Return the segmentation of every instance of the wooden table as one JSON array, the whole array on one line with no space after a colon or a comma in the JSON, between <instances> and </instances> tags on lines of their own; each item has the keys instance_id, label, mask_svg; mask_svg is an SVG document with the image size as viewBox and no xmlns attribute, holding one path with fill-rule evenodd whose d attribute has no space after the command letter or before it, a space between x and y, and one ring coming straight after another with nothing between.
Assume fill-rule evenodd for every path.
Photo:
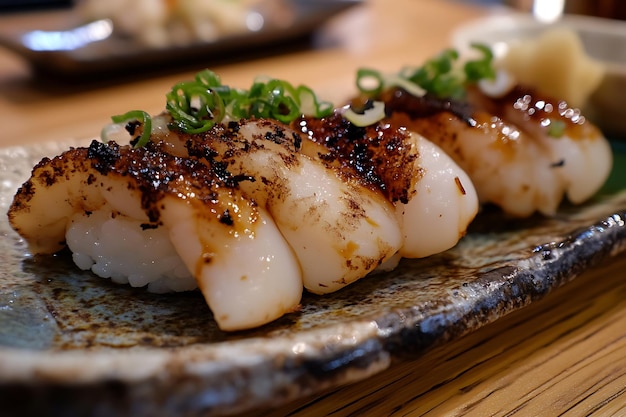
<instances>
[{"instance_id":1,"label":"wooden table","mask_svg":"<svg viewBox=\"0 0 626 417\"><path fill-rule=\"evenodd\" d=\"M454 415L475 416L498 415L626 415L626 260L617 260L587 272L568 285L537 302L453 343L431 351L420 358L396 364L390 369L359 383L339 388L271 410L253 412L249 416L394 415ZM324 98L340 102L354 92L353 79L357 67L371 66L387 71L394 71L406 65L418 64L448 45L450 33L459 24L491 12L489 9L463 3L438 0L373 0L332 20L318 35L318 47L291 50L287 53L210 66L230 85L247 87L256 75L265 74L312 86ZM111 115L137 108L156 113L163 109L165 92L178 80L190 78L197 69L157 71L114 79L101 78L92 83L63 83L50 79L35 79L26 64L7 51L0 50L0 145L5 146L97 136ZM0 30L13 30L25 21L13 16L0 16Z\"/></svg>"},{"instance_id":2,"label":"wooden table","mask_svg":"<svg viewBox=\"0 0 626 417\"><path fill-rule=\"evenodd\" d=\"M449 345L434 349L416 360L398 363L378 375L352 385L336 389L263 413L250 413L245 416L298 416L495 416L624 416L626 411L626 260L620 260L589 271L541 301L507 316Z\"/></svg>"}]
</instances>

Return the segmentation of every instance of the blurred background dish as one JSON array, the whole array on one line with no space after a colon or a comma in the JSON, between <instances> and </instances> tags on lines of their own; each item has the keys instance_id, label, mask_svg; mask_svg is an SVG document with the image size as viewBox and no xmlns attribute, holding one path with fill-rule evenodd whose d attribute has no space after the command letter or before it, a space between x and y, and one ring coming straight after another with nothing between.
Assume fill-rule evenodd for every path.
<instances>
[{"instance_id":1,"label":"blurred background dish","mask_svg":"<svg viewBox=\"0 0 626 417\"><path fill-rule=\"evenodd\" d=\"M459 27L452 35L452 44L462 52L467 52L470 44L476 42L492 45L497 56L504 56L512 43L525 39L531 39L553 28L568 28L577 34L581 41L587 54L604 65L605 73L601 83L592 94L582 110L591 119L608 135L615 138L626 138L626 109L623 105L623 91L626 91L626 22L615 19L569 14L565 14L552 22L542 22L529 13L506 12L477 20Z\"/></svg>"},{"instance_id":2,"label":"blurred background dish","mask_svg":"<svg viewBox=\"0 0 626 417\"><path fill-rule=\"evenodd\" d=\"M109 0L105 2L98 0L76 0L74 11L80 21L91 22L106 20L114 27L116 35L150 47L162 48L176 46L183 46L200 42L206 43L213 42L225 37L258 32L266 25L287 26L293 19L294 8L292 2L281 0L269 1L263 0Z\"/></svg>"},{"instance_id":3,"label":"blurred background dish","mask_svg":"<svg viewBox=\"0 0 626 417\"><path fill-rule=\"evenodd\" d=\"M196 0L161 2L165 4L180 4L180 9L167 10L156 7L161 0L145 0L134 2L113 1L99 2L84 0L74 7L51 14L56 26L8 28L0 28L0 44L25 58L35 70L50 74L75 76L126 70L154 65L162 66L223 59L227 56L262 48L268 53L281 44L305 38L310 35L326 21L344 10L360 4L361 0L282 0L278 1L250 0L229 3L230 7L205 8L200 14ZM129 22L138 25L135 31ZM201 3L206 5L224 0ZM213 12L214 20L207 18Z\"/></svg>"},{"instance_id":4,"label":"blurred background dish","mask_svg":"<svg viewBox=\"0 0 626 417\"><path fill-rule=\"evenodd\" d=\"M74 4L72 0L0 0L0 13L20 11L26 11L38 9L49 9L70 7Z\"/></svg>"}]
</instances>

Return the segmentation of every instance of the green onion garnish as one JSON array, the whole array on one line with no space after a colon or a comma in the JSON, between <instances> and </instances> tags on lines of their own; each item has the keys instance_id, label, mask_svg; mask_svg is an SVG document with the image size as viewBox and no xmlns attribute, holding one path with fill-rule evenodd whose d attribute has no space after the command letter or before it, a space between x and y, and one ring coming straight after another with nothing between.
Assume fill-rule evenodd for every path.
<instances>
[{"instance_id":1,"label":"green onion garnish","mask_svg":"<svg viewBox=\"0 0 626 417\"><path fill-rule=\"evenodd\" d=\"M199 133L208 130L223 119L224 115L224 103L216 91L200 82L182 82L175 85L167 95L166 108L175 121L175 126L188 133Z\"/></svg>"},{"instance_id":2,"label":"green onion garnish","mask_svg":"<svg viewBox=\"0 0 626 417\"><path fill-rule=\"evenodd\" d=\"M368 69L360 69L357 73L356 85L360 92L368 97L377 97L383 90L398 86L417 97L429 93L441 98L460 98L464 96L467 85L485 79L494 79L496 74L493 65L493 53L488 46L481 44L471 44L473 48L480 52L480 57L461 63L459 53L453 49L445 50L437 56L425 62L423 66L416 68L405 68L399 73L386 76L376 70Z\"/></svg>"},{"instance_id":3,"label":"green onion garnish","mask_svg":"<svg viewBox=\"0 0 626 417\"><path fill-rule=\"evenodd\" d=\"M551 120L547 132L549 136L554 138L558 138L562 137L565 133L566 125L564 121L558 120Z\"/></svg>"},{"instance_id":4,"label":"green onion garnish","mask_svg":"<svg viewBox=\"0 0 626 417\"><path fill-rule=\"evenodd\" d=\"M381 120L385 117L385 106L384 102L378 101L373 101L371 106L361 112L357 112L350 106L345 107L342 116L356 126L361 127L369 126L374 124Z\"/></svg>"},{"instance_id":5,"label":"green onion garnish","mask_svg":"<svg viewBox=\"0 0 626 417\"><path fill-rule=\"evenodd\" d=\"M254 117L275 119L284 123L289 123L301 116L320 118L330 115L334 109L332 103L319 101L312 90L305 86L295 87L287 81L269 78L255 80L249 90L235 89L222 84L218 75L208 69L197 73L194 80L177 83L166 95L166 108L173 120L172 126L184 132L193 134L208 131L216 124L224 121L246 119ZM477 60L468 61L459 69L459 53L452 49L446 50L417 69L405 69L397 74L386 76L374 69L361 69L357 71L356 84L360 92L369 97L376 97L384 90L393 87L401 87L413 95L420 96L430 93L442 98L458 98L464 95L467 84L495 78L495 71L492 64L493 54L486 45L476 44L471 46L482 53ZM125 114L112 117L114 124L135 121L143 125L142 133L136 140L134 147L144 146L149 140L151 132L151 120L149 115L142 111L131 111ZM373 107L362 113L347 109L343 113L347 119L360 126L371 125L384 117L384 104L375 102Z\"/></svg>"},{"instance_id":6,"label":"green onion garnish","mask_svg":"<svg viewBox=\"0 0 626 417\"><path fill-rule=\"evenodd\" d=\"M151 134L152 124L149 114L144 111L138 110L134 110L123 114L110 117L114 123L119 124L132 122L134 121L140 123L142 126L142 133L136 140L134 147L137 148L145 146L148 142Z\"/></svg>"},{"instance_id":7,"label":"green onion garnish","mask_svg":"<svg viewBox=\"0 0 626 417\"><path fill-rule=\"evenodd\" d=\"M357 71L357 76L356 81L357 87L361 92L370 96L375 96L381 93L384 87L384 81L383 77L379 71L371 69L364 68ZM373 85L369 86L367 85L373 83Z\"/></svg>"},{"instance_id":8,"label":"green onion garnish","mask_svg":"<svg viewBox=\"0 0 626 417\"><path fill-rule=\"evenodd\" d=\"M472 44L471 46L482 53L482 58L466 62L464 66L464 70L466 77L469 82L477 82L483 79L493 80L496 76L495 70L492 64L493 58L493 54L490 48L482 44Z\"/></svg>"},{"instance_id":9,"label":"green onion garnish","mask_svg":"<svg viewBox=\"0 0 626 417\"><path fill-rule=\"evenodd\" d=\"M440 97L458 97L462 95L464 90L461 76L453 71L455 67L454 64L457 60L459 56L458 51L451 49L446 49L437 56L425 62L423 66L417 69L408 79L414 83L420 86L428 92Z\"/></svg>"},{"instance_id":10,"label":"green onion garnish","mask_svg":"<svg viewBox=\"0 0 626 417\"><path fill-rule=\"evenodd\" d=\"M216 124L226 120L236 120L254 117L271 118L285 123L289 123L302 115L311 116L319 118L330 115L333 110L333 104L326 102L319 102L313 91L305 86L295 87L287 81L275 79L256 79L249 90L235 89L222 85L218 76L210 70L205 70L195 76L195 81L183 82L175 85L167 95L167 102L166 107L174 121L173 126L187 133L200 133L208 130Z\"/></svg>"}]
</instances>

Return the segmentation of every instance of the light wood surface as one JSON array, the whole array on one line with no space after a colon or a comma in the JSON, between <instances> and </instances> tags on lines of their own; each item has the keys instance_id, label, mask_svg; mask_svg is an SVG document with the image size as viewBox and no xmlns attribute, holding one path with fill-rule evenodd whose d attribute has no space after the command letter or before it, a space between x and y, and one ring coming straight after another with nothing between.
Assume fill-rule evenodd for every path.
<instances>
[{"instance_id":1,"label":"light wood surface","mask_svg":"<svg viewBox=\"0 0 626 417\"><path fill-rule=\"evenodd\" d=\"M364 381L334 390L263 413L250 413L245 416L277 417L284 416L472 416L626 416L626 259L591 270L537 303L509 315L451 344L434 349L416 360L397 363L387 370Z\"/></svg>"},{"instance_id":2,"label":"light wood surface","mask_svg":"<svg viewBox=\"0 0 626 417\"><path fill-rule=\"evenodd\" d=\"M421 357L397 363L390 369L365 381L336 389L272 410L258 410L248 416L295 416L392 416L444 415L483 416L626 415L626 260L618 260L588 271L572 283L537 302L451 344L434 349ZM451 31L460 24L493 11L489 9L464 3L438 0L373 0L330 21L316 37L317 47L292 50L287 53L216 65L206 64L221 75L225 83L245 87L260 73L310 85L324 98L340 102L354 92L353 80L356 68L367 65L392 72L406 65L418 64L448 45ZM138 108L155 114L164 108L164 93L177 81L190 78L197 69L153 71L116 79L102 77L90 83L77 83L35 78L26 64L10 52L0 49L0 146L22 145L42 141L60 141L97 136L111 115ZM0 16L0 31L17 30L47 16L38 15L20 19L14 16Z\"/></svg>"}]
</instances>

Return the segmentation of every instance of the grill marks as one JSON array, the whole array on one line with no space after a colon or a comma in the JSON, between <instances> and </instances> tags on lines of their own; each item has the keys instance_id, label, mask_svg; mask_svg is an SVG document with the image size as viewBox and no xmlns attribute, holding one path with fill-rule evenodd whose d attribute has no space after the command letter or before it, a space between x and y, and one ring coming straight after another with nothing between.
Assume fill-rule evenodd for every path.
<instances>
[{"instance_id":1,"label":"grill marks","mask_svg":"<svg viewBox=\"0 0 626 417\"><path fill-rule=\"evenodd\" d=\"M140 192L142 206L152 223L159 222L160 210L160 202L167 194L187 200L194 204L218 206L210 211L218 213L218 218L227 218L220 223L233 226L234 222L229 213L227 202L239 199L232 191L238 183L220 164L204 164L195 158L182 158L166 153L159 144L150 143L144 147L136 149L114 143L103 144L94 140L86 151L77 150L85 155L76 155L77 160L83 160L102 175L117 175L129 178L128 189Z\"/></svg>"},{"instance_id":2,"label":"grill marks","mask_svg":"<svg viewBox=\"0 0 626 417\"><path fill-rule=\"evenodd\" d=\"M329 152L320 156L323 160L332 165L340 167L344 174L357 178L367 187L380 189L389 201L407 203L411 198L415 183L423 174L412 169L419 154L413 143L409 141L410 134L403 128L399 128L385 123L379 123L365 127L357 127L345 119L338 113L323 119L302 118L294 122L294 127L298 128L311 140L324 146Z\"/></svg>"},{"instance_id":3,"label":"grill marks","mask_svg":"<svg viewBox=\"0 0 626 417\"><path fill-rule=\"evenodd\" d=\"M304 154L334 170L336 174L348 181L354 181L374 191L381 191L388 201L406 203L411 199L415 183L423 176L423 172L413 169L419 154L406 129L381 123L364 128L355 126L338 114L323 119L303 118L296 120L290 127L270 120L253 121L265 130L250 141L241 138L241 128L249 121L233 122L226 125L217 125L207 132L196 135L177 134L188 138L185 143L188 156L204 160L211 165L213 173L227 186L236 187L243 181L259 181L266 182L266 178L258 178L245 172L245 167L232 168L246 153L267 147L269 142L280 146L286 152L281 152L280 156L286 169L297 168L299 161L297 154ZM233 175L233 170L239 173Z\"/></svg>"},{"instance_id":4,"label":"grill marks","mask_svg":"<svg viewBox=\"0 0 626 417\"><path fill-rule=\"evenodd\" d=\"M50 189L78 178L82 190L76 191L85 195L75 199L68 197L66 201L77 211L84 210L80 205L93 197L90 188L109 191L112 183L123 183L128 192L139 196L141 207L147 218L146 227L153 228L160 225L164 199L169 197L185 201L197 208L196 212L208 216L212 216L222 224L236 230L251 229L250 220L257 218L255 205L243 197L237 189L238 182L249 179L232 176L219 164L206 164L195 158L183 158L167 153L167 147L159 143L152 143L137 149L111 142L103 143L93 140L89 147L71 149L52 159L46 158L34 167L31 178L17 191L8 214L13 226L19 229L24 214L29 213L38 202L34 201L35 194L43 189Z\"/></svg>"}]
</instances>

